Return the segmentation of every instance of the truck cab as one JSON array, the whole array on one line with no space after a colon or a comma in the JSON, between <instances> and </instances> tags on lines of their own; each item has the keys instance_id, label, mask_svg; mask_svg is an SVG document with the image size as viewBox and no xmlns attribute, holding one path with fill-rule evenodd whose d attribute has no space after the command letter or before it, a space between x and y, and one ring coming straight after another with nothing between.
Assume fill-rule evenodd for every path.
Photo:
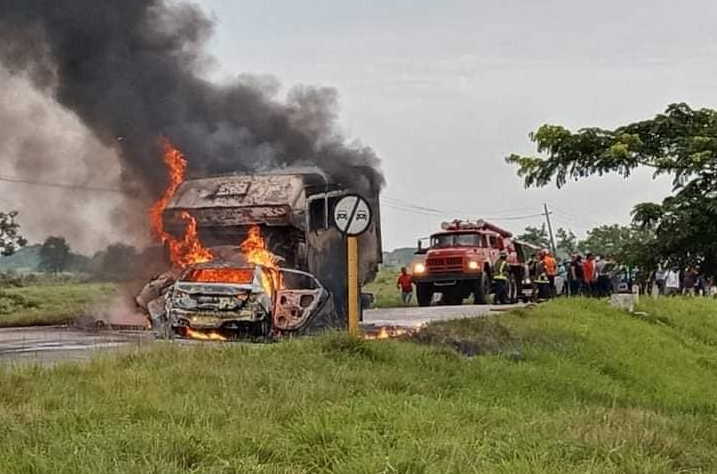
<instances>
[{"instance_id":1,"label":"truck cab","mask_svg":"<svg viewBox=\"0 0 717 474\"><path fill-rule=\"evenodd\" d=\"M508 254L508 261L512 267L521 265L511 233L482 220L474 221L456 220L442 223L442 231L431 235L426 248L420 240L417 253L425 255L424 261L415 263L412 268L413 278L416 285L419 306L427 306L431 304L434 294L441 293L441 302L450 305L461 304L464 299L473 294L475 304L486 304L492 288L493 268L503 250Z\"/></svg>"}]
</instances>

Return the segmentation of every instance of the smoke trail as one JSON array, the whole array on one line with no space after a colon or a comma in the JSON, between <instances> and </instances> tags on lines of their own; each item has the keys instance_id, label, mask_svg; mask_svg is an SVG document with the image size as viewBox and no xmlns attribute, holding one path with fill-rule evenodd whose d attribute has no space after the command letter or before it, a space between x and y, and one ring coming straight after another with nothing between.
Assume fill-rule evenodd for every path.
<instances>
[{"instance_id":1,"label":"smoke trail","mask_svg":"<svg viewBox=\"0 0 717 474\"><path fill-rule=\"evenodd\" d=\"M381 187L384 179L378 170L379 160L371 149L347 145L336 126L337 95L334 89L303 86L292 89L284 102L275 97L276 87L267 87L256 79L243 76L230 84L216 85L202 78L201 74L214 60L205 53L205 44L213 29L213 23L195 5L156 0L0 0L0 60L11 73L27 75L36 87L52 95L59 104L75 113L103 144L115 148L121 158L124 185L138 193L148 188L155 196L164 185L164 172L157 143L158 136L166 136L181 148L190 159L190 173L195 175L233 171L249 171L296 165L315 164L338 180L373 188Z\"/></svg>"}]
</instances>

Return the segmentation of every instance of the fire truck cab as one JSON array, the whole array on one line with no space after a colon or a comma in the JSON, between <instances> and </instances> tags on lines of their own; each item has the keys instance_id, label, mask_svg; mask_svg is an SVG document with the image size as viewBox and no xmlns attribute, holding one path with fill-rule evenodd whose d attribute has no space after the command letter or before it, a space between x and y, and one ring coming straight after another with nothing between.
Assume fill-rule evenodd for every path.
<instances>
[{"instance_id":1,"label":"fire truck cab","mask_svg":"<svg viewBox=\"0 0 717 474\"><path fill-rule=\"evenodd\" d=\"M486 304L492 291L492 279L494 266L503 250L508 254L508 261L511 265L511 272L509 284L509 294L517 294L516 283L521 278L516 274L524 269L511 232L484 221L453 220L442 224L442 231L430 236L428 247L424 247L423 242L419 240L417 254L425 254L425 260L415 263L412 268L413 278L416 285L417 299L420 306L429 306L433 300L434 294L440 293L442 304L455 305L460 304L472 294L475 304Z\"/></svg>"}]
</instances>

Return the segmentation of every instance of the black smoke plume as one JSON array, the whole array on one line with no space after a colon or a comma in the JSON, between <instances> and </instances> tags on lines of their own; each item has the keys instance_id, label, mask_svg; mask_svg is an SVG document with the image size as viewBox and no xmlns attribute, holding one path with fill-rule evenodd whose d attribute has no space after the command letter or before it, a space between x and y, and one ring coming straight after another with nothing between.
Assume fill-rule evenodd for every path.
<instances>
[{"instance_id":1,"label":"black smoke plume","mask_svg":"<svg viewBox=\"0 0 717 474\"><path fill-rule=\"evenodd\" d=\"M213 22L195 5L158 0L0 0L0 62L12 73L27 75L36 87L45 91L64 107L74 112L102 143L116 149L121 159L124 184L130 189L149 189L155 196L164 185L165 173L160 157L159 137L165 136L182 149L189 160L190 173L195 175L262 170L295 165L316 165L338 180L376 189L382 186L383 178L378 170L379 160L371 149L347 144L336 126L337 95L334 89L303 86L292 89L285 100L276 99L278 87L273 83L242 76L230 84L216 85L201 76L214 60L205 53L205 44L213 29Z\"/></svg>"}]
</instances>

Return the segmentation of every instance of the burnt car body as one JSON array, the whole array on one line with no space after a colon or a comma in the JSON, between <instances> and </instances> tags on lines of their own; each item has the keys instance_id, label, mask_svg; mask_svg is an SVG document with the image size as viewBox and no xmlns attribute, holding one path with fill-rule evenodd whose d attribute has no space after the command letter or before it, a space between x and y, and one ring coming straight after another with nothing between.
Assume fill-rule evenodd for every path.
<instances>
[{"instance_id":1,"label":"burnt car body","mask_svg":"<svg viewBox=\"0 0 717 474\"><path fill-rule=\"evenodd\" d=\"M351 186L345 186L333 180L317 168L303 168L253 174L238 174L189 179L180 186L164 212L165 227L173 234L181 236L185 224L181 216L183 212L188 212L196 219L200 240L208 247L237 245L245 239L251 226L259 226L269 251L282 258L282 267L306 272L314 276L333 297L335 308L332 327L346 327L347 289L346 244L345 238L336 228L333 221L335 204L346 194L361 194L370 204L375 215L367 231L358 238L361 251L359 266L360 285L373 281L382 257L378 190L360 182Z\"/></svg>"},{"instance_id":2,"label":"burnt car body","mask_svg":"<svg viewBox=\"0 0 717 474\"><path fill-rule=\"evenodd\" d=\"M269 268L240 261L222 260L193 265L181 271L170 271L152 280L137 298L137 303L149 313L153 329L162 338L197 336L209 334L218 335L223 339L233 339L241 337L260 338L307 334L332 326L335 309L332 296L314 276L303 271L281 268Z\"/></svg>"},{"instance_id":3,"label":"burnt car body","mask_svg":"<svg viewBox=\"0 0 717 474\"><path fill-rule=\"evenodd\" d=\"M190 267L181 274L166 294L162 328L166 336L187 336L188 330L203 333L217 333L225 338L244 337L259 337L301 334L325 327L333 311L332 297L313 276L304 272L288 269L272 270L259 265L249 265L241 267L224 263L209 263ZM230 282L218 281L216 270L231 270L232 274L245 276ZM264 282L273 280L272 274L277 275L283 287L267 289Z\"/></svg>"}]
</instances>

